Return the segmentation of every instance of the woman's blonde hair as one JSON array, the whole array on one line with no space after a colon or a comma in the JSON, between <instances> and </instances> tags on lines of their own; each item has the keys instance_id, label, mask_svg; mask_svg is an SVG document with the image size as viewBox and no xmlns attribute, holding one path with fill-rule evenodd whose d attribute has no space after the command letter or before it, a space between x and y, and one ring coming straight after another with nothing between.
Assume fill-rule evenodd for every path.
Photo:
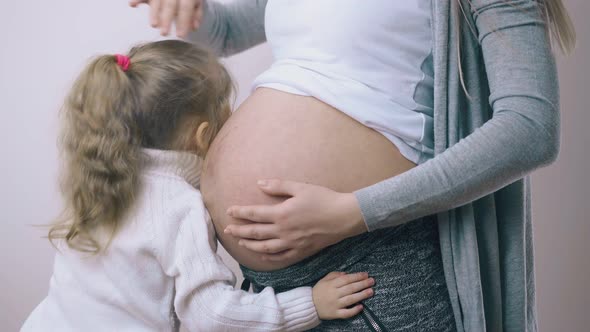
<instances>
[{"instance_id":1,"label":"woman's blonde hair","mask_svg":"<svg viewBox=\"0 0 590 332\"><path fill-rule=\"evenodd\" d=\"M551 35L554 41L561 49L564 53L568 54L572 52L575 47L576 41L576 36L575 29L562 1L563 0L538 0L543 11L543 15Z\"/></svg>"},{"instance_id":2,"label":"woman's blonde hair","mask_svg":"<svg viewBox=\"0 0 590 332\"><path fill-rule=\"evenodd\" d=\"M102 55L92 60L78 77L62 108L64 119L61 142L65 165L62 177L62 190L65 201L64 215L50 228L48 236L50 240L63 239L69 247L86 252L99 253L106 246L99 239L98 232L107 230L111 238L116 230L118 222L132 202L138 185L138 173L141 167L141 148L191 151L195 153L205 153L196 149L195 139L197 126L204 121L210 122L205 133L205 143L210 143L229 115L229 100L233 87L229 74L213 55L202 47L177 40L166 40L133 47L129 52L130 66L125 72L114 55Z\"/></svg>"}]
</instances>

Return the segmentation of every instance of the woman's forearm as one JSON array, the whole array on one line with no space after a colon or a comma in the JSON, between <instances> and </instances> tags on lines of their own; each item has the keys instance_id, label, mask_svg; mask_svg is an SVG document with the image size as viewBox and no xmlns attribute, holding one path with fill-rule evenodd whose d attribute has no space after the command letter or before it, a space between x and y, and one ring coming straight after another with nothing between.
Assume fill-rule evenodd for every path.
<instances>
[{"instance_id":1,"label":"woman's forearm","mask_svg":"<svg viewBox=\"0 0 590 332\"><path fill-rule=\"evenodd\" d=\"M466 204L493 192L521 178L536 168L547 164L555 160L558 150L556 133L543 130L542 126L530 123L528 119L520 118L516 115L507 114L503 115L497 114L495 119L436 158L401 175L355 192L362 213L369 230L394 226L427 215L451 209Z\"/></svg>"},{"instance_id":2,"label":"woman's forearm","mask_svg":"<svg viewBox=\"0 0 590 332\"><path fill-rule=\"evenodd\" d=\"M431 160L403 174L355 192L358 201L369 230L389 227L427 215L455 208L487 195L517 180L537 168L556 160L559 148L559 106L557 76L553 55L548 42L544 24L538 13L537 2L527 1L514 4L498 0L492 7L489 1L473 1L473 11L477 13L476 21L491 92L490 103L493 109L493 118L471 134ZM479 2L487 4L478 8Z\"/></svg>"},{"instance_id":3,"label":"woman's forearm","mask_svg":"<svg viewBox=\"0 0 590 332\"><path fill-rule=\"evenodd\" d=\"M188 39L193 42L201 42L211 46L218 55L223 56L230 56L262 43L266 40L264 26L264 16L267 0L238 0L228 3L221 3L213 0L209 0L204 2L204 13L200 28L189 35Z\"/></svg>"}]
</instances>

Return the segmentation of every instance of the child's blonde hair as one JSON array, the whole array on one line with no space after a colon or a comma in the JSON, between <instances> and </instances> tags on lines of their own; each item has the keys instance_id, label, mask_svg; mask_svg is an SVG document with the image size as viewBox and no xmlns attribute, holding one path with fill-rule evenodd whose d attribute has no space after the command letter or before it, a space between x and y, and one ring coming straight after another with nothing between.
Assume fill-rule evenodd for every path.
<instances>
[{"instance_id":1,"label":"child's blonde hair","mask_svg":"<svg viewBox=\"0 0 590 332\"><path fill-rule=\"evenodd\" d=\"M123 214L132 203L138 183L138 173L141 167L141 148L190 151L202 155L207 148L198 150L195 143L196 129L204 120L209 123L203 135L207 147L229 115L229 100L233 87L229 74L213 55L202 47L176 40L166 40L142 45L132 48L127 56L131 63L127 71L119 64L115 55L102 55L91 61L76 80L63 105L64 125L61 142L65 160L62 188L66 205L63 218L50 229L48 237L52 242L57 239L64 239L68 246L77 250L94 253L100 252L104 247L97 235L98 229L109 231L112 237Z\"/></svg>"}]
</instances>

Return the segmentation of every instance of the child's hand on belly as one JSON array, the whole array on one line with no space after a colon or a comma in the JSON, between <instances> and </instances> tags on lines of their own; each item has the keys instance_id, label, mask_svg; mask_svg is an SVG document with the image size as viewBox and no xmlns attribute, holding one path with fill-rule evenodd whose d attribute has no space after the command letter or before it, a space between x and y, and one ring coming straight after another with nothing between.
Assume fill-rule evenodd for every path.
<instances>
[{"instance_id":1,"label":"child's hand on belly","mask_svg":"<svg viewBox=\"0 0 590 332\"><path fill-rule=\"evenodd\" d=\"M313 301L320 319L324 320L341 319L345 319L350 318L358 314L362 311L363 307L359 302L364 300L373 296L373 289L371 288L375 283L373 278L369 278L368 273L361 273L347 274L343 272L332 272L327 275L318 282L313 288Z\"/></svg>"}]
</instances>

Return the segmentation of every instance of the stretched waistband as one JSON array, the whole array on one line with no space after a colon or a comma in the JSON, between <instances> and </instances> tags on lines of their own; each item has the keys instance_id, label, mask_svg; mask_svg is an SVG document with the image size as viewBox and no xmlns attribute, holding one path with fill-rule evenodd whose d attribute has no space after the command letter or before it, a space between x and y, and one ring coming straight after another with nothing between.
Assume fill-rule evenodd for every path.
<instances>
[{"instance_id":1,"label":"stretched waistband","mask_svg":"<svg viewBox=\"0 0 590 332\"><path fill-rule=\"evenodd\" d=\"M378 230L347 239L325 249L319 253L289 267L273 271L259 272L240 265L244 278L252 282L255 290L267 287L273 287L278 292L302 286L312 285L328 273L334 271L345 271L350 266L356 263L373 252L382 245L407 232L421 231L425 227L435 227L435 216L429 216L391 228Z\"/></svg>"}]
</instances>

